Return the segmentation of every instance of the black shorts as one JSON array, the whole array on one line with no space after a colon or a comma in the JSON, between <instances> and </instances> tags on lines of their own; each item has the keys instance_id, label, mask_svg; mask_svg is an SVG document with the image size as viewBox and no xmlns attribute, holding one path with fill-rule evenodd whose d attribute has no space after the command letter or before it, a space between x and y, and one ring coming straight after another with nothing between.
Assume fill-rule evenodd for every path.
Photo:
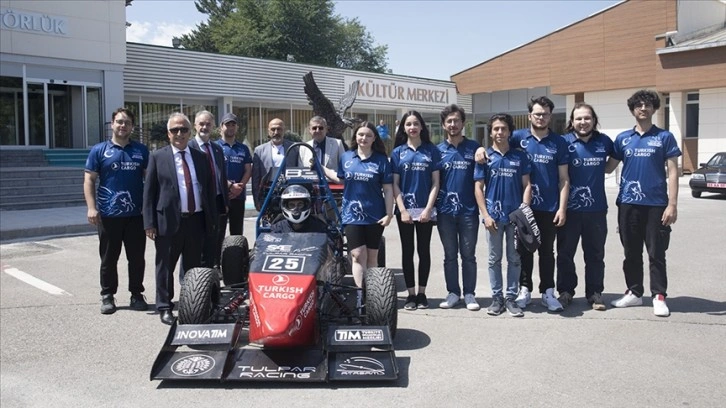
<instances>
[{"instance_id":1,"label":"black shorts","mask_svg":"<svg viewBox=\"0 0 726 408\"><path fill-rule=\"evenodd\" d=\"M369 249L379 249L380 243L384 228L381 224L371 224L369 225L346 225L344 229L348 245L348 251L364 245Z\"/></svg>"}]
</instances>

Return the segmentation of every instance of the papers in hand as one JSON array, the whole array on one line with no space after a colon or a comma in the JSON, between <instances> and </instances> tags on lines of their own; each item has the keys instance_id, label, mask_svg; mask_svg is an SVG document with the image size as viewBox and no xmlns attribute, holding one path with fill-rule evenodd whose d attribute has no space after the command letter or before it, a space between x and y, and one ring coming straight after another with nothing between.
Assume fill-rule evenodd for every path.
<instances>
[{"instance_id":1,"label":"papers in hand","mask_svg":"<svg viewBox=\"0 0 726 408\"><path fill-rule=\"evenodd\" d=\"M408 212L411 216L413 221L420 221L421 213L423 212L424 208L411 208L406 210L408 211ZM437 215L437 213L436 208L432 208L431 212L430 213L430 221L436 221Z\"/></svg>"}]
</instances>

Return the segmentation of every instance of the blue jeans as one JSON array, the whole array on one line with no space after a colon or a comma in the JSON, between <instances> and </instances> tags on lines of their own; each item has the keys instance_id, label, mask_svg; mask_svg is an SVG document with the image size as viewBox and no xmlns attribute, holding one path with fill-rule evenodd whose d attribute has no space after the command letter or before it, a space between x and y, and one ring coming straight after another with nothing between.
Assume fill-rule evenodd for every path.
<instances>
[{"instance_id":1,"label":"blue jeans","mask_svg":"<svg viewBox=\"0 0 726 408\"><path fill-rule=\"evenodd\" d=\"M517 297L521 268L520 257L514 246L514 225L508 222L496 222L497 232L486 231L489 249L488 264L489 277L493 298L503 298L503 293L502 270L503 242L506 235L507 278L506 298L513 300Z\"/></svg>"},{"instance_id":2,"label":"blue jeans","mask_svg":"<svg viewBox=\"0 0 726 408\"><path fill-rule=\"evenodd\" d=\"M437 224L444 251L444 276L448 292L461 296L462 293L458 278L458 255L461 254L462 268L463 293L475 295L477 275L477 268L475 251L478 238L479 218L478 214L454 216L443 214L438 214Z\"/></svg>"}]
</instances>

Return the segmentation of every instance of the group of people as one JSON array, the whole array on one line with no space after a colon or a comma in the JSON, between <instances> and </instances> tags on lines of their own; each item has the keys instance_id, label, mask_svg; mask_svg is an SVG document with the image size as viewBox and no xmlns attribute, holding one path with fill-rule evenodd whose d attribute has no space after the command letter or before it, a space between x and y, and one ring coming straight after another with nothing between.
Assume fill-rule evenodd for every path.
<instances>
[{"instance_id":1,"label":"group of people","mask_svg":"<svg viewBox=\"0 0 726 408\"><path fill-rule=\"evenodd\" d=\"M665 254L672 225L677 219L677 158L681 153L672 134L654 125L652 119L661 102L656 92L641 90L626 102L637 124L612 140L598 131L598 118L592 106L580 101L572 109L565 136L558 135L548 127L555 104L547 97L533 98L528 105L530 128L516 130L511 115L495 113L486 124L493 143L488 149L464 135L465 111L455 104L444 107L440 116L446 139L434 146L422 115L414 110L405 113L396 127L390 159L376 124L364 121L354 128L350 149L346 151L341 140L327 135L327 122L317 115L309 121L310 144L329 182L344 183L341 216L351 258L355 285L363 288L365 271L376 266L382 233L395 216L400 236L403 275L408 294L403 307L408 310L429 308L426 290L431 269L430 240L436 225L444 252L443 269L447 295L438 307L453 308L463 301L468 311L481 309L476 297L477 273L476 251L480 221L485 227L488 246L488 271L493 300L486 313L520 316L532 299L533 246L518 244L517 229L509 216L524 209L536 223L540 302L551 312L561 311L572 303L578 281L573 258L581 239L585 261L585 297L595 310L603 310L604 250L607 233L605 175L623 163L618 205L618 228L625 255L623 266L627 290L612 307L641 306L644 293L642 248L645 243L649 259L653 310L656 316L668 316ZM118 283L117 264L123 243L128 261L130 309L147 310L143 292L145 236L153 240L156 248L156 307L164 324L173 323L174 270L181 255L180 279L192 266L217 267L228 222L232 235L242 235L246 183L251 179L256 209L262 205L260 194L265 177L285 159L288 166L310 166L314 159L308 148L289 155L283 120L273 118L268 127L269 141L257 147L252 155L247 147L235 139L237 119L231 112L222 116L219 141L209 141L215 123L213 115L205 110L195 115L193 139L190 120L181 112L170 115L167 128L170 145L150 153L144 145L130 139L135 119L132 112L120 107L112 114L112 139L94 146L87 161L84 187L90 223L98 225L102 306L101 313L113 314ZM277 231L297 231L309 224L310 197L303 187L284 191L281 204L287 225L272 228ZM506 284L502 277L502 260L506 245ZM418 253L418 274L414 264L414 253Z\"/></svg>"}]
</instances>

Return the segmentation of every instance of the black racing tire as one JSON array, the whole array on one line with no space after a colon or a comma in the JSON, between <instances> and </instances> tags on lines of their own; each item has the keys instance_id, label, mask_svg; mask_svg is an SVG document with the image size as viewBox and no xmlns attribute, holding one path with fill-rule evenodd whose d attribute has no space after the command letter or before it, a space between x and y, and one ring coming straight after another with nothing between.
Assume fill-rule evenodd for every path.
<instances>
[{"instance_id":1,"label":"black racing tire","mask_svg":"<svg viewBox=\"0 0 726 408\"><path fill-rule=\"evenodd\" d=\"M219 302L220 296L220 290L218 274L214 269L206 268L193 268L186 272L181 288L179 304L179 324L203 324L209 322L211 316Z\"/></svg>"},{"instance_id":2,"label":"black racing tire","mask_svg":"<svg viewBox=\"0 0 726 408\"><path fill-rule=\"evenodd\" d=\"M700 198L702 193L701 191L691 190L691 193L692 197L696 198Z\"/></svg>"},{"instance_id":3,"label":"black racing tire","mask_svg":"<svg viewBox=\"0 0 726 408\"><path fill-rule=\"evenodd\" d=\"M249 246L246 237L239 235L233 235L225 237L222 245L221 262L222 277L225 285L228 286L240 283L246 282L248 278L250 257L249 252Z\"/></svg>"},{"instance_id":4,"label":"black racing tire","mask_svg":"<svg viewBox=\"0 0 726 408\"><path fill-rule=\"evenodd\" d=\"M374 326L388 326L390 331L391 337L395 337L397 326L397 315L398 311L397 302L397 294L395 284L395 278L393 273L390 269L384 268L371 268L366 271L364 278L365 284L365 325Z\"/></svg>"},{"instance_id":5,"label":"black racing tire","mask_svg":"<svg viewBox=\"0 0 726 408\"><path fill-rule=\"evenodd\" d=\"M380 240L377 258L377 266L382 268L387 266L386 265L386 241L384 236L381 236L381 240Z\"/></svg>"}]
</instances>

